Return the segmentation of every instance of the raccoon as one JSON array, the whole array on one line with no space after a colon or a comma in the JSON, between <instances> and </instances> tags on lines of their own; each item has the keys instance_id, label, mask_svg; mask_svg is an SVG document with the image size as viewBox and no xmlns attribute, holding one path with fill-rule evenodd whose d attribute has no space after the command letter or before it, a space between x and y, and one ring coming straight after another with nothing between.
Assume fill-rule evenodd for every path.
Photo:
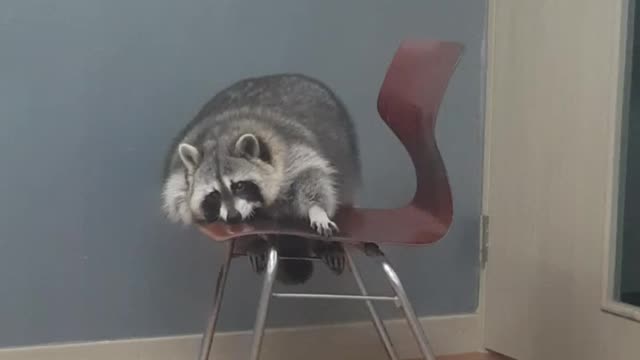
<instances>
[{"instance_id":1,"label":"raccoon","mask_svg":"<svg viewBox=\"0 0 640 360\"><path fill-rule=\"evenodd\" d=\"M344 105L328 86L313 78L298 74L276 74L242 80L221 91L210 100L176 138L167 157L163 193L164 209L169 219L187 224L220 220L232 223L249 220L257 214L275 219L293 218L306 220L315 231L328 237L339 230L332 219L339 205L352 205L361 178L358 146L353 123ZM266 248L264 240L276 243L284 256L302 256L314 251L320 254L335 272L340 272L345 264L331 256L341 252L341 247L335 243L318 242L314 243L294 237L272 237L268 239L254 239L253 249L260 254ZM304 282L311 274L311 262L283 261L279 277L282 282ZM264 263L257 261L256 270L261 271Z\"/></svg>"}]
</instances>

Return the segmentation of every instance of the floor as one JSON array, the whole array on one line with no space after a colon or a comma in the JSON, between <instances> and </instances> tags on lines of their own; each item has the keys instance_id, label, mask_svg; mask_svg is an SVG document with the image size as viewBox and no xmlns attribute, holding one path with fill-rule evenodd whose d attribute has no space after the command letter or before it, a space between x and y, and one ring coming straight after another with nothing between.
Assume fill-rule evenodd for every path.
<instances>
[{"instance_id":1,"label":"floor","mask_svg":"<svg viewBox=\"0 0 640 360\"><path fill-rule=\"evenodd\" d=\"M490 353L473 353L471 354L452 355L448 356L438 357L438 360L513 360L498 354Z\"/></svg>"}]
</instances>

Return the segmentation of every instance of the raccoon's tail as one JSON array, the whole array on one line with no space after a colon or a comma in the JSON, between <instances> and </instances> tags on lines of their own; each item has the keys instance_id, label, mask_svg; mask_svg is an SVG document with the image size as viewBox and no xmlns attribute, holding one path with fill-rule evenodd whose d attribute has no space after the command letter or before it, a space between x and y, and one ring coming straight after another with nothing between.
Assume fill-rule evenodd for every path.
<instances>
[{"instance_id":1,"label":"raccoon's tail","mask_svg":"<svg viewBox=\"0 0 640 360\"><path fill-rule=\"evenodd\" d=\"M308 260L286 259L279 262L277 277L278 281L286 285L298 285L307 282L310 278L313 272L313 263ZM280 257L303 257L311 254L311 244L309 240L301 237L289 235L279 235L274 238Z\"/></svg>"}]
</instances>

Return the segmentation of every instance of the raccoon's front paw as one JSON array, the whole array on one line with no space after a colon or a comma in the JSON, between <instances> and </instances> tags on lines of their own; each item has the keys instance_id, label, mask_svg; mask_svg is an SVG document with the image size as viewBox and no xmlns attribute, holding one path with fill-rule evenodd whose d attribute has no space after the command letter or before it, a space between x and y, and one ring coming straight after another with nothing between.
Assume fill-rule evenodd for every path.
<instances>
[{"instance_id":1,"label":"raccoon's front paw","mask_svg":"<svg viewBox=\"0 0 640 360\"><path fill-rule=\"evenodd\" d=\"M309 216L310 226L320 234L328 237L332 236L334 232L338 232L339 230L337 226L334 222L330 220L326 212L321 208L317 206L312 206L309 210Z\"/></svg>"},{"instance_id":2,"label":"raccoon's front paw","mask_svg":"<svg viewBox=\"0 0 640 360\"><path fill-rule=\"evenodd\" d=\"M311 227L315 230L320 234L327 237L331 237L336 231L336 234L339 230L337 226L333 221L329 220L323 221L325 220L317 221L311 220Z\"/></svg>"}]
</instances>

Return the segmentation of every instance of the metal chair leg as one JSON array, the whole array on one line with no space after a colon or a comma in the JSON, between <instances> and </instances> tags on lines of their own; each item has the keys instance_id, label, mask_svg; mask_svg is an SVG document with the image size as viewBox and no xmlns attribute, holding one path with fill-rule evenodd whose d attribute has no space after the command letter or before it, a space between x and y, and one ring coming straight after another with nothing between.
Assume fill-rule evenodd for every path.
<instances>
[{"instance_id":1,"label":"metal chair leg","mask_svg":"<svg viewBox=\"0 0 640 360\"><path fill-rule=\"evenodd\" d=\"M262 290L259 301L256 318L254 329L254 336L251 351L250 360L258 360L263 340L264 330L274 283L275 281L279 262L278 253L274 246L269 250L268 261Z\"/></svg>"},{"instance_id":2,"label":"metal chair leg","mask_svg":"<svg viewBox=\"0 0 640 360\"><path fill-rule=\"evenodd\" d=\"M398 356L394 348L384 324L376 310L372 300L365 300L368 309L374 325L387 353L389 359L394 360L398 360ZM367 296L369 295L363 280L354 260L351 248L346 248L346 256L353 275L362 295Z\"/></svg>"},{"instance_id":3,"label":"metal chair leg","mask_svg":"<svg viewBox=\"0 0 640 360\"><path fill-rule=\"evenodd\" d=\"M199 355L199 360L209 360L213 342L213 340L220 311L230 265L233 255L233 250L234 244L232 240L227 246L227 250L223 264L220 267L216 284L213 304L207 327L202 339Z\"/></svg>"},{"instance_id":4,"label":"metal chair leg","mask_svg":"<svg viewBox=\"0 0 640 360\"><path fill-rule=\"evenodd\" d=\"M411 330L418 345L424 359L427 360L436 360L435 355L428 341L420 323L409 301L406 293L397 274L385 257L383 257L382 264L383 269L389 280L391 285L399 300Z\"/></svg>"}]
</instances>

